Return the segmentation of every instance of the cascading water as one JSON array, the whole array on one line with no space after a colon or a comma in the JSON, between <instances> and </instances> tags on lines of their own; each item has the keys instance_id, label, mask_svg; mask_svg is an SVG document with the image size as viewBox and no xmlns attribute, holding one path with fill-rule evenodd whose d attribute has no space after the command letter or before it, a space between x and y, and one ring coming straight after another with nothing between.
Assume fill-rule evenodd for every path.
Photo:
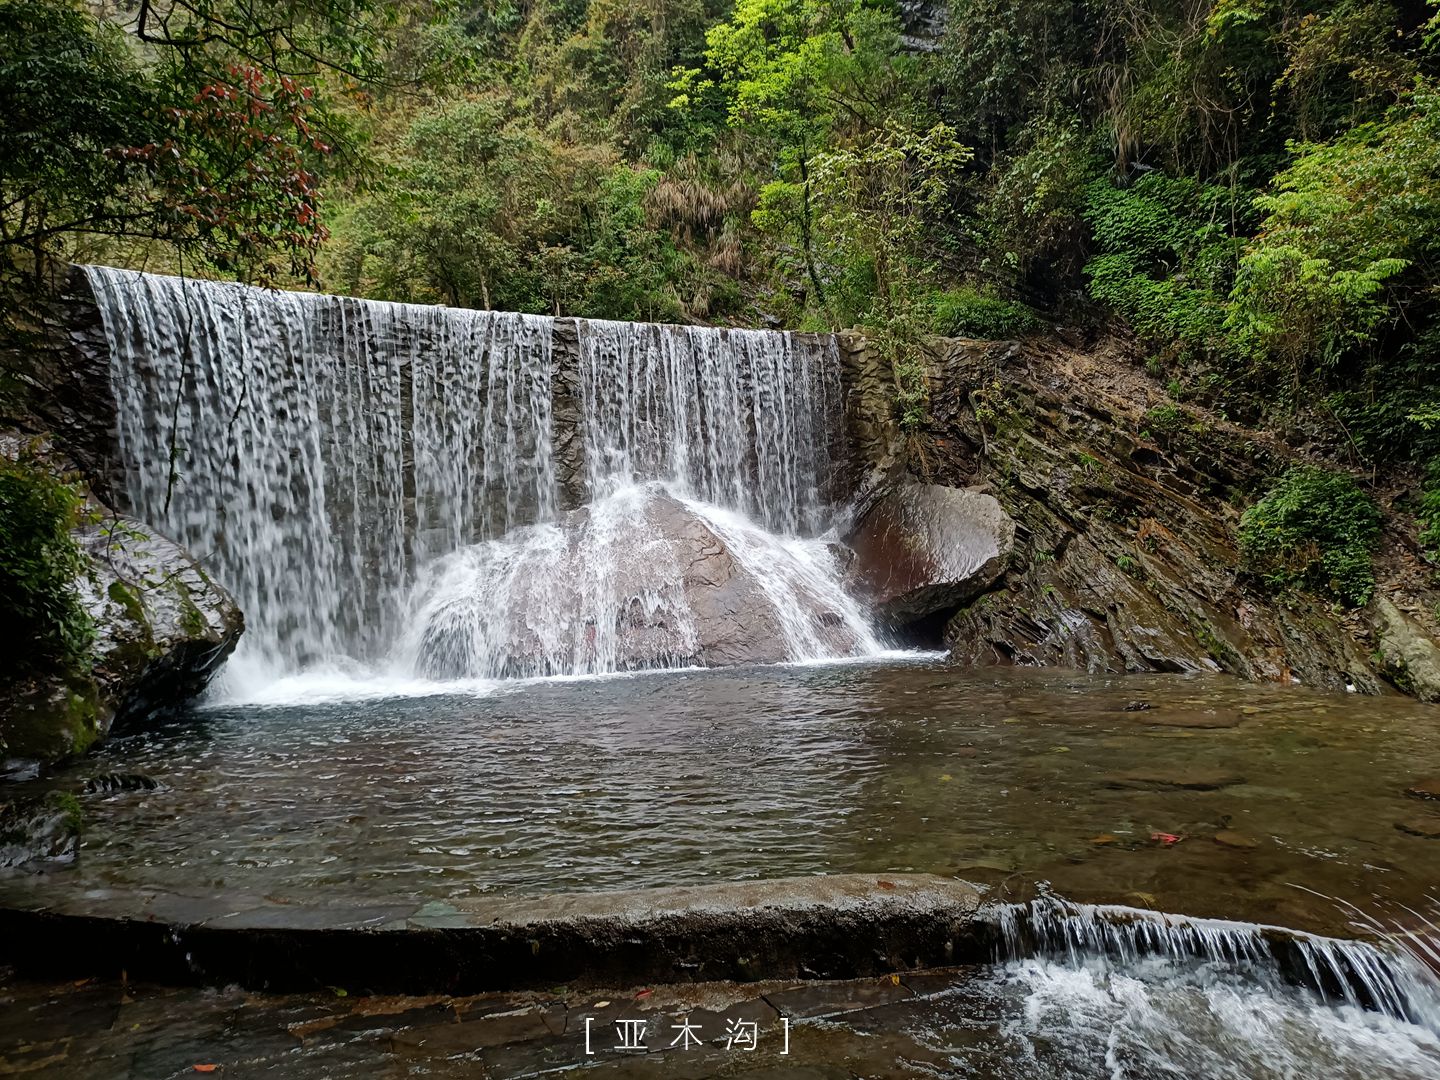
<instances>
[{"instance_id":1,"label":"cascading water","mask_svg":"<svg viewBox=\"0 0 1440 1080\"><path fill-rule=\"evenodd\" d=\"M680 664L839 657L880 650L863 614L839 584L839 566L823 541L837 461L834 414L840 403L838 355L833 340L792 334L576 320L364 301L90 267L87 271L110 341L124 484L132 509L191 548L239 598L249 623L239 656L275 675L344 657L428 678L599 672ZM773 646L749 650L730 640L761 627ZM562 323L576 336L570 361L557 344Z\"/></svg>"},{"instance_id":2,"label":"cascading water","mask_svg":"<svg viewBox=\"0 0 1440 1080\"><path fill-rule=\"evenodd\" d=\"M587 489L593 499L642 480L659 478L698 500L740 512L777 533L815 535L825 528L826 501L821 488L831 467L831 437L826 422L839 406L839 367L833 343L819 348L801 345L792 335L763 331L705 329L584 320L580 324L580 374Z\"/></svg>"},{"instance_id":3,"label":"cascading water","mask_svg":"<svg viewBox=\"0 0 1440 1080\"><path fill-rule=\"evenodd\" d=\"M1091 965L1132 969L1147 957L1168 964L1189 964L1239 968L1262 981L1282 981L1304 987L1328 1001L1369 1010L1440 1033L1440 979L1410 951L1361 941L1322 937L1282 928L1218 919L1195 918L1121 906L1080 904L1047 895L1028 904L1004 905L996 911L1001 943L999 960L1012 962L1034 959L1056 960L1076 968Z\"/></svg>"},{"instance_id":4,"label":"cascading water","mask_svg":"<svg viewBox=\"0 0 1440 1080\"><path fill-rule=\"evenodd\" d=\"M1384 938L1377 942L1340 940L1247 923L1194 918L1116 906L1082 905L1048 895L1027 905L1002 905L997 911L1001 961L963 1003L971 1015L1003 1015L992 1038L965 1042L964 1061L979 1074L1009 1080L1044 1074L1095 1078L1179 1076L1235 1079L1323 1077L1347 1080L1414 1080L1440 1069L1440 983L1416 952Z\"/></svg>"}]
</instances>

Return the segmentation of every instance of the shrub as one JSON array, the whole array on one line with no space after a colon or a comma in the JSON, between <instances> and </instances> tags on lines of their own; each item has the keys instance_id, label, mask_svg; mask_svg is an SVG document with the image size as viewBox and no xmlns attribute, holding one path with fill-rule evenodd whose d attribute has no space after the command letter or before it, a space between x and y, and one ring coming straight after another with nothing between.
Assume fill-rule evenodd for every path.
<instances>
[{"instance_id":1,"label":"shrub","mask_svg":"<svg viewBox=\"0 0 1440 1080\"><path fill-rule=\"evenodd\" d=\"M10 639L21 647L6 650L0 669L6 675L22 674L43 662L77 663L89 643L93 627L77 596L75 584L85 562L71 532L83 501L75 487L57 478L42 467L24 461L0 460L0 567L0 607L7 612Z\"/></svg>"},{"instance_id":2,"label":"shrub","mask_svg":"<svg viewBox=\"0 0 1440 1080\"><path fill-rule=\"evenodd\" d=\"M1431 461L1427 467L1426 482L1420 496L1417 516L1420 526L1418 540L1425 554L1432 562L1440 560L1440 457Z\"/></svg>"},{"instance_id":3,"label":"shrub","mask_svg":"<svg viewBox=\"0 0 1440 1080\"><path fill-rule=\"evenodd\" d=\"M1375 590L1371 556L1380 527L1380 512L1350 476L1304 465L1287 470L1265 496L1243 514L1238 538L1247 569L1259 576L1269 587L1277 590L1296 585L1313 587L1355 607L1367 602Z\"/></svg>"},{"instance_id":4,"label":"shrub","mask_svg":"<svg viewBox=\"0 0 1440 1080\"><path fill-rule=\"evenodd\" d=\"M1039 330L1044 324L1038 313L1023 303L1001 299L967 287L932 293L926 300L931 332L939 336L976 338L993 340L1015 338Z\"/></svg>"}]
</instances>

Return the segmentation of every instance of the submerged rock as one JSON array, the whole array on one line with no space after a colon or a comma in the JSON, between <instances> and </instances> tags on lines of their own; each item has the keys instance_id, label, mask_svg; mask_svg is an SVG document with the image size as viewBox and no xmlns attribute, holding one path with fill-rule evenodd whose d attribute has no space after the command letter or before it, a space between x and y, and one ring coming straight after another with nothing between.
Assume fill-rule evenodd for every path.
<instances>
[{"instance_id":1,"label":"submerged rock","mask_svg":"<svg viewBox=\"0 0 1440 1080\"><path fill-rule=\"evenodd\" d=\"M900 484L880 498L856 527L849 541L856 554L851 574L858 592L872 603L877 615L893 624L904 625L958 606L991 586L1004 570L1014 544L1015 524L993 496L959 488L909 482Z\"/></svg>"},{"instance_id":2,"label":"submerged rock","mask_svg":"<svg viewBox=\"0 0 1440 1080\"><path fill-rule=\"evenodd\" d=\"M1244 850L1253 849L1259 847L1259 841L1248 834L1236 830L1227 829L1216 832L1214 839L1217 844L1227 848Z\"/></svg>"},{"instance_id":3,"label":"submerged rock","mask_svg":"<svg viewBox=\"0 0 1440 1080\"><path fill-rule=\"evenodd\" d=\"M773 662L869 652L878 647L855 603L845 594L828 544L772 535L735 514L675 498L657 484L623 490L563 516L555 524L525 527L440 560L418 588L404 651L415 674L432 678L504 677Z\"/></svg>"},{"instance_id":4,"label":"submerged rock","mask_svg":"<svg viewBox=\"0 0 1440 1080\"><path fill-rule=\"evenodd\" d=\"M89 562L77 585L83 605L94 625L94 638L84 668L56 672L11 689L0 717L0 753L7 757L51 760L84 751L106 735L114 722L144 717L200 692L234 647L243 628L243 617L230 595L181 547L134 519L116 516L77 529L76 537Z\"/></svg>"},{"instance_id":5,"label":"submerged rock","mask_svg":"<svg viewBox=\"0 0 1440 1080\"><path fill-rule=\"evenodd\" d=\"M1415 815L1394 823L1396 829L1407 834L1428 839L1440 839L1440 815Z\"/></svg>"},{"instance_id":6,"label":"submerged rock","mask_svg":"<svg viewBox=\"0 0 1440 1080\"><path fill-rule=\"evenodd\" d=\"M1206 791L1244 784L1245 777L1220 770L1200 768L1181 768L1174 771L1146 770L1135 770L1107 778L1105 786L1118 789L1153 790L1176 789Z\"/></svg>"}]
</instances>

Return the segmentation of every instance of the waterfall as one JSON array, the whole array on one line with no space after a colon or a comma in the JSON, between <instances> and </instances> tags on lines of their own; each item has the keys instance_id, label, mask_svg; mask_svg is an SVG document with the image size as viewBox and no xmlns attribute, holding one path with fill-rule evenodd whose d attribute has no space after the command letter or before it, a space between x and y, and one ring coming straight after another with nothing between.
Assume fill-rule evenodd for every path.
<instances>
[{"instance_id":1,"label":"waterfall","mask_svg":"<svg viewBox=\"0 0 1440 1080\"><path fill-rule=\"evenodd\" d=\"M820 349L800 345L792 335L773 332L645 325L587 320L580 322L581 370L587 490L594 499L644 478L665 477L680 491L705 502L738 511L778 533L814 533L824 528L825 499L821 487L831 463L828 424L839 404L839 366L833 342Z\"/></svg>"},{"instance_id":2,"label":"waterfall","mask_svg":"<svg viewBox=\"0 0 1440 1080\"><path fill-rule=\"evenodd\" d=\"M1189 917L1115 905L1081 904L1046 895L1027 904L999 905L996 911L1002 961L1021 961L1033 958L1056 960L1073 967L1097 964L1131 970L1146 957L1174 964L1191 963L1243 969L1261 981L1278 980L1307 988L1323 1000L1377 1012L1440 1034L1440 980L1414 950L1374 943L1324 937L1277 927L1225 920Z\"/></svg>"},{"instance_id":3,"label":"waterfall","mask_svg":"<svg viewBox=\"0 0 1440 1080\"><path fill-rule=\"evenodd\" d=\"M579 320L370 301L87 267L109 342L124 492L131 510L184 543L238 597L249 624L240 655L277 674L343 658L428 676L546 674L752 659L820 659L879 650L864 616L840 586L840 568L824 541L841 461L839 356L833 337ZM709 648L695 613L701 584L724 591L725 603L758 609L780 645L770 650ZM726 549L725 581L707 580L668 529Z\"/></svg>"}]
</instances>

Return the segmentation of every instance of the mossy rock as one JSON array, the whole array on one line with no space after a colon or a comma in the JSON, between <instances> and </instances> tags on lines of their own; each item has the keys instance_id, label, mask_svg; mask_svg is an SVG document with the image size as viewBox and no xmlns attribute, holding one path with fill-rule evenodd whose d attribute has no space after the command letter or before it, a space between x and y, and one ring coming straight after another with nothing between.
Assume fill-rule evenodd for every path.
<instances>
[{"instance_id":1,"label":"mossy rock","mask_svg":"<svg viewBox=\"0 0 1440 1080\"><path fill-rule=\"evenodd\" d=\"M87 752L108 730L111 714L104 706L100 686L88 675L73 673L54 684L34 684L12 690L0 715L0 758L51 761Z\"/></svg>"}]
</instances>

